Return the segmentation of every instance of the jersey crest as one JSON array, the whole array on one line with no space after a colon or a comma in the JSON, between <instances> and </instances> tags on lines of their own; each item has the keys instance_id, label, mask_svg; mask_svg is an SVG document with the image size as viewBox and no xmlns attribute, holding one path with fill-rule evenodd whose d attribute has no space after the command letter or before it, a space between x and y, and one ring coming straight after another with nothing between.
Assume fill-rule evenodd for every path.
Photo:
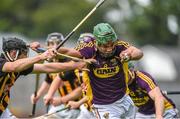
<instances>
[{"instance_id":1,"label":"jersey crest","mask_svg":"<svg viewBox=\"0 0 180 119\"><path fill-rule=\"evenodd\" d=\"M115 76L118 72L119 72L120 68L119 66L109 67L108 68L108 64L104 64L104 67L100 68L95 68L93 71L94 75L100 78L107 78Z\"/></svg>"}]
</instances>

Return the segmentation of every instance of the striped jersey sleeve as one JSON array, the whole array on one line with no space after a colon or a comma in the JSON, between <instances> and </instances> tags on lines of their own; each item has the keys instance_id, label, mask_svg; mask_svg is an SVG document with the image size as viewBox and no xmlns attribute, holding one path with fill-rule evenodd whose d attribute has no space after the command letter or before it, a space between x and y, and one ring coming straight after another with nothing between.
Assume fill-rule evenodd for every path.
<instances>
[{"instance_id":1,"label":"striped jersey sleeve","mask_svg":"<svg viewBox=\"0 0 180 119\"><path fill-rule=\"evenodd\" d=\"M94 55L96 51L95 48L95 43L91 41L91 42L86 43L82 43L78 44L79 45L75 47L76 50L80 52L83 57L88 58L92 58Z\"/></svg>"},{"instance_id":2,"label":"striped jersey sleeve","mask_svg":"<svg viewBox=\"0 0 180 119\"><path fill-rule=\"evenodd\" d=\"M152 76L149 74L145 72L139 71L136 72L138 78L137 81L140 86L145 89L148 93L157 86L157 85L154 80Z\"/></svg>"},{"instance_id":3,"label":"striped jersey sleeve","mask_svg":"<svg viewBox=\"0 0 180 119\"><path fill-rule=\"evenodd\" d=\"M125 49L129 47L131 45L129 43L121 40L118 40L116 43L116 45L124 47Z\"/></svg>"}]
</instances>

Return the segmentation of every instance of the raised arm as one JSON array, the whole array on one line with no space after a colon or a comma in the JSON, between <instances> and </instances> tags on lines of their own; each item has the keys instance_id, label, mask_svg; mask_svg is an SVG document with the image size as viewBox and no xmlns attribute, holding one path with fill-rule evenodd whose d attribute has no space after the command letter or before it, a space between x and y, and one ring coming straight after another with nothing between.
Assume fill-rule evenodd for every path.
<instances>
[{"instance_id":1,"label":"raised arm","mask_svg":"<svg viewBox=\"0 0 180 119\"><path fill-rule=\"evenodd\" d=\"M133 46L130 46L125 50L120 53L121 60L122 59L125 57L129 58L127 59L130 60L138 60L143 57L143 53L142 50L139 49Z\"/></svg>"},{"instance_id":2,"label":"raised arm","mask_svg":"<svg viewBox=\"0 0 180 119\"><path fill-rule=\"evenodd\" d=\"M60 53L72 56L80 58L82 58L82 56L79 51L76 50L72 48L68 48L62 47L57 51Z\"/></svg>"}]
</instances>

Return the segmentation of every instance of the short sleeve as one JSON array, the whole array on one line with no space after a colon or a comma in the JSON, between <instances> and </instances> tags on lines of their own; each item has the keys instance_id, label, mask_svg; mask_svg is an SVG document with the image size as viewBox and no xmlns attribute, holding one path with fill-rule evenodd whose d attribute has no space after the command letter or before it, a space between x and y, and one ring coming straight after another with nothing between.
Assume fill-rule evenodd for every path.
<instances>
[{"instance_id":1,"label":"short sleeve","mask_svg":"<svg viewBox=\"0 0 180 119\"><path fill-rule=\"evenodd\" d=\"M122 51L127 49L130 45L129 43L121 40L118 40L115 45L118 49L118 50Z\"/></svg>"},{"instance_id":2,"label":"short sleeve","mask_svg":"<svg viewBox=\"0 0 180 119\"><path fill-rule=\"evenodd\" d=\"M149 93L152 89L154 89L157 85L151 75L145 72L138 71L137 73L138 79L137 78L138 82L138 86L139 85Z\"/></svg>"},{"instance_id":3,"label":"short sleeve","mask_svg":"<svg viewBox=\"0 0 180 119\"><path fill-rule=\"evenodd\" d=\"M0 59L0 70L2 73L2 69L4 65L7 61L5 59L1 58Z\"/></svg>"},{"instance_id":4,"label":"short sleeve","mask_svg":"<svg viewBox=\"0 0 180 119\"><path fill-rule=\"evenodd\" d=\"M46 76L45 81L49 84L53 83L52 82L52 78L51 80L50 74L46 74Z\"/></svg>"},{"instance_id":5,"label":"short sleeve","mask_svg":"<svg viewBox=\"0 0 180 119\"><path fill-rule=\"evenodd\" d=\"M30 74L33 70L34 65L29 68L21 72L20 71L20 75L26 75Z\"/></svg>"},{"instance_id":6,"label":"short sleeve","mask_svg":"<svg viewBox=\"0 0 180 119\"><path fill-rule=\"evenodd\" d=\"M69 71L63 72L59 74L60 78L64 81L68 81L66 80L71 81L73 81L76 77L74 70Z\"/></svg>"},{"instance_id":7,"label":"short sleeve","mask_svg":"<svg viewBox=\"0 0 180 119\"><path fill-rule=\"evenodd\" d=\"M82 56L86 58L86 59L91 58L93 57L95 53L95 49L94 42L90 41L92 42L85 43L81 43L76 46L75 49L80 52Z\"/></svg>"}]
</instances>

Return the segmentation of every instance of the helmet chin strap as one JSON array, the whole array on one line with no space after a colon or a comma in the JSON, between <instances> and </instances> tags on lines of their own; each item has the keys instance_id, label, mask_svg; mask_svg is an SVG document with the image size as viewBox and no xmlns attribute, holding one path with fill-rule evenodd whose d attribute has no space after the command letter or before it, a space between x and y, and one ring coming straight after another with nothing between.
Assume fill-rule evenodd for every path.
<instances>
[{"instance_id":1,"label":"helmet chin strap","mask_svg":"<svg viewBox=\"0 0 180 119\"><path fill-rule=\"evenodd\" d=\"M19 54L19 50L16 50L16 54L15 58L12 58L9 53L10 52L5 51L7 52L3 52L3 53L5 57L8 61L12 62L16 60L17 60Z\"/></svg>"}]
</instances>

